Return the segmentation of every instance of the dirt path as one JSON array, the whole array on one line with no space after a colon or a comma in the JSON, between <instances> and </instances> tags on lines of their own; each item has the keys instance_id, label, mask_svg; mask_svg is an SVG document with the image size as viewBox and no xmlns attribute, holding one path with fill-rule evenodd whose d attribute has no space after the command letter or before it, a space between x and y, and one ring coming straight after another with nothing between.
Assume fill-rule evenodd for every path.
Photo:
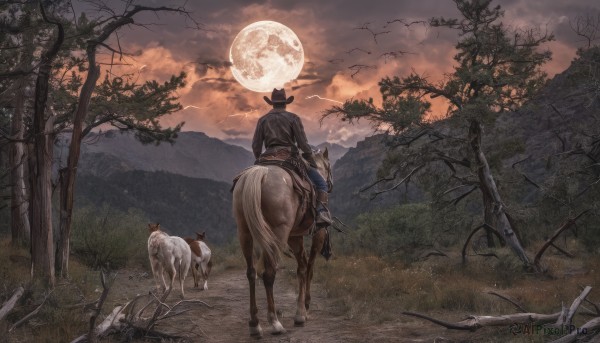
<instances>
[{"instance_id":1,"label":"dirt path","mask_svg":"<svg viewBox=\"0 0 600 343\"><path fill-rule=\"evenodd\" d=\"M348 319L344 315L325 294L321 287L317 284L314 288L309 319L304 327L294 327L293 318L295 312L296 294L295 285L285 273L293 273L292 265L286 265L285 269L280 271L276 280L275 289L276 305L283 316L279 318L288 333L277 336L270 335L270 327L266 319L266 304L264 288L260 281L257 286L257 301L259 308L259 319L264 332L261 340L249 337L247 320L249 319L248 286L244 270L240 269L222 271L214 273L209 281L208 290L202 291L193 288L193 281L191 274L186 281L186 299L197 299L208 303L212 308L201 307L178 317L156 329L163 331L177 333L189 337L191 342L291 342L295 343L314 342L426 342L481 341L472 336L467 340L439 327L421 322L394 322L376 325L367 325ZM107 303L107 307L130 300L136 295L147 293L153 286L152 276L147 273L133 270L119 272ZM179 289L174 288L166 303L175 303L179 298Z\"/></svg>"}]
</instances>

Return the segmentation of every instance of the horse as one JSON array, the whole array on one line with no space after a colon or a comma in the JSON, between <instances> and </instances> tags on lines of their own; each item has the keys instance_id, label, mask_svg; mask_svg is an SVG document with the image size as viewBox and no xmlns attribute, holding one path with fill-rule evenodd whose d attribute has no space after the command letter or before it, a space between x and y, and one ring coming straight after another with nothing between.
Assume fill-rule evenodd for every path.
<instances>
[{"instance_id":1,"label":"horse","mask_svg":"<svg viewBox=\"0 0 600 343\"><path fill-rule=\"evenodd\" d=\"M323 247L327 232L323 229L316 231L312 237L312 244L308 260L304 248L304 233L299 226L304 216L300 196L294 189L293 182L288 172L276 165L255 165L242 171L233 191L233 213L236 220L238 237L246 263L250 294L250 315L249 328L251 336L262 337L262 330L257 316L258 312L255 293L256 267L263 268L262 277L266 292L267 302L267 317L272 329L272 334L281 334L287 332L278 319L274 301L273 289L277 268L281 253L286 253L288 246L296 258L298 287L297 309L294 319L294 326L303 326L308 317L308 310L310 306L310 286L313 275L313 268L316 257ZM333 186L330 164L327 149L323 152L314 153L318 171L327 181L330 192ZM253 253L256 250L259 256L256 262Z\"/></svg>"},{"instance_id":2,"label":"horse","mask_svg":"<svg viewBox=\"0 0 600 343\"><path fill-rule=\"evenodd\" d=\"M181 289L181 298L184 298L184 282L190 266L191 258L191 249L184 239L176 236L170 236L166 233L160 230L160 224L148 224L148 229L150 233L148 241L148 253L153 275L156 283L157 289L161 288L165 297L171 292L176 275L178 276ZM165 270L170 278L169 288L167 286L164 277ZM163 286L159 286L159 275L162 280Z\"/></svg>"},{"instance_id":3,"label":"horse","mask_svg":"<svg viewBox=\"0 0 600 343\"><path fill-rule=\"evenodd\" d=\"M212 268L211 250L205 242L205 232L200 233L196 232L196 239L188 237L183 239L189 244L192 253L191 256L191 265L194 282L194 287L199 287L199 283L200 275L202 275L204 282L203 286L200 290L207 290L208 288L207 283L210 272Z\"/></svg>"}]
</instances>

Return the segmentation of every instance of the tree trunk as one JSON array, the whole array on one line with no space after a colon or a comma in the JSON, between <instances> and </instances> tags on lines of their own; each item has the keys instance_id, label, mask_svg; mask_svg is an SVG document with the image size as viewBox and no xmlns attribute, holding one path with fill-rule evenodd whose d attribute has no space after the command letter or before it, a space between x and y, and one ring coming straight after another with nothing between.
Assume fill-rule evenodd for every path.
<instances>
[{"instance_id":1,"label":"tree trunk","mask_svg":"<svg viewBox=\"0 0 600 343\"><path fill-rule=\"evenodd\" d=\"M83 125L87 112L92 94L100 74L100 68L95 62L95 47L88 47L87 55L88 55L89 68L88 73L80 94L78 104L73 121L73 129L69 149L67 167L62 170L60 174L61 179L60 186L60 223L56 263L57 273L60 277L64 277L68 276L68 265L70 249L70 240L75 184L77 169L80 153Z\"/></svg>"},{"instance_id":2,"label":"tree trunk","mask_svg":"<svg viewBox=\"0 0 600 343\"><path fill-rule=\"evenodd\" d=\"M51 67L50 63L45 63L40 66L36 83L33 125L34 131L34 149L35 155L34 170L30 171L33 176L33 183L31 191L32 220L31 225L32 271L33 277L41 279L48 285L54 287L55 280L53 231L52 226L52 183L53 133L53 125L54 119L52 115L48 116L45 115Z\"/></svg>"},{"instance_id":3,"label":"tree trunk","mask_svg":"<svg viewBox=\"0 0 600 343\"><path fill-rule=\"evenodd\" d=\"M15 90L13 95L14 111L11 123L11 135L14 140L11 144L9 158L11 174L11 242L13 246L22 246L27 245L30 237L30 230L29 213L27 195L28 193L25 180L25 165L27 162L28 155L25 150L25 144L23 141L25 134L25 128L24 119L25 111L26 87L30 85L31 78L27 76L23 76L15 82ZM23 35L23 39L22 43L24 47L19 57L19 68L23 70L29 69L32 65L34 50L34 34L33 30L27 30ZM32 8L35 5L27 4L24 7L24 11L32 16Z\"/></svg>"},{"instance_id":4,"label":"tree trunk","mask_svg":"<svg viewBox=\"0 0 600 343\"><path fill-rule=\"evenodd\" d=\"M529 258L523 248L508 219L504 209L504 205L502 201L488 163L481 147L481 137L482 139L481 124L476 120L471 120L469 130L469 141L475 159L475 163L480 184L480 188L483 194L485 219L493 221L495 230L501 234L505 241L511 248L522 262L527 266L532 266Z\"/></svg>"},{"instance_id":5,"label":"tree trunk","mask_svg":"<svg viewBox=\"0 0 600 343\"><path fill-rule=\"evenodd\" d=\"M497 224L496 223L496 219L494 215L492 210L493 206L493 200L487 192L482 192L484 207L484 223L490 225L485 227L486 233L486 237L488 248L494 248L495 244L493 235L491 227L495 228Z\"/></svg>"},{"instance_id":6,"label":"tree trunk","mask_svg":"<svg viewBox=\"0 0 600 343\"><path fill-rule=\"evenodd\" d=\"M20 86L17 88L14 100L14 104L15 108L11 123L11 137L16 140L11 143L10 150L9 159L11 174L11 214L10 218L11 234L11 242L13 246L22 246L27 244L30 234L30 226L28 214L28 203L26 198L25 173L25 165L27 158L25 153L23 140L25 127L24 122L24 107L25 103L24 90L24 82L20 82Z\"/></svg>"}]
</instances>

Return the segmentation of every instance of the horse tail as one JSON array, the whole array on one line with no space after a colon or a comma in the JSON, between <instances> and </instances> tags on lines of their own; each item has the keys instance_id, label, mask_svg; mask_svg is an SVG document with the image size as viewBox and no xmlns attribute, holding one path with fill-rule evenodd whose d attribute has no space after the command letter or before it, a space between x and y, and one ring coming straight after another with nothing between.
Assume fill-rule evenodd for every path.
<instances>
[{"instance_id":1,"label":"horse tail","mask_svg":"<svg viewBox=\"0 0 600 343\"><path fill-rule=\"evenodd\" d=\"M270 226L266 221L263 214L261 206L262 200L262 184L269 171L267 167L261 166L253 166L244 172L238 181L235 189L241 192L242 199L241 200L244 217L247 225L260 255L257 267L261 269L264 265L262 259L267 258L276 267L279 261L282 250L277 238L273 233Z\"/></svg>"}]
</instances>

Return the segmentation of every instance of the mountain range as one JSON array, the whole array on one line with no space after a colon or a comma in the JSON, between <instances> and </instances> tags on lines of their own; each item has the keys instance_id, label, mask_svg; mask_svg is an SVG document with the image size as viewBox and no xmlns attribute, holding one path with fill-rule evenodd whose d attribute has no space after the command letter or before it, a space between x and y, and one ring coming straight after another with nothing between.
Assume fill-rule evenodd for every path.
<instances>
[{"instance_id":1,"label":"mountain range","mask_svg":"<svg viewBox=\"0 0 600 343\"><path fill-rule=\"evenodd\" d=\"M187 234L201 227L221 244L235 237L235 228L231 214L231 195L229 191L231 179L240 171L254 162L251 152L239 146L235 146L198 132L181 132L175 144L141 145L129 134L109 132L97 134L85 139L94 143L84 145L77 183L77 195L81 203L106 204L121 209L136 207L142 209L150 219ZM483 144L490 164L499 176L499 190L503 192L510 187L520 196L509 201L527 202L539 196L539 191L518 174L514 175L514 162L519 162L518 169L532 180L542 182L555 176L553 164L559 154L576 150L586 130L593 131L599 121L595 119L600 109L600 101L583 92L584 85L577 81L576 65L551 79L537 96L518 111L500 114L495 120L486 123ZM348 149L335 144L323 143L319 147L327 147L333 162L334 190L329 201L333 214L350 221L358 214L403 203L425 201L424 191L412 183L381 195L371 201L369 190L363 190L377 180L377 171L387 152L384 135L374 135L358 143L356 147ZM503 173L509 176L505 179L512 183L500 182ZM514 183L518 178L520 183L517 187Z\"/></svg>"}]
</instances>

